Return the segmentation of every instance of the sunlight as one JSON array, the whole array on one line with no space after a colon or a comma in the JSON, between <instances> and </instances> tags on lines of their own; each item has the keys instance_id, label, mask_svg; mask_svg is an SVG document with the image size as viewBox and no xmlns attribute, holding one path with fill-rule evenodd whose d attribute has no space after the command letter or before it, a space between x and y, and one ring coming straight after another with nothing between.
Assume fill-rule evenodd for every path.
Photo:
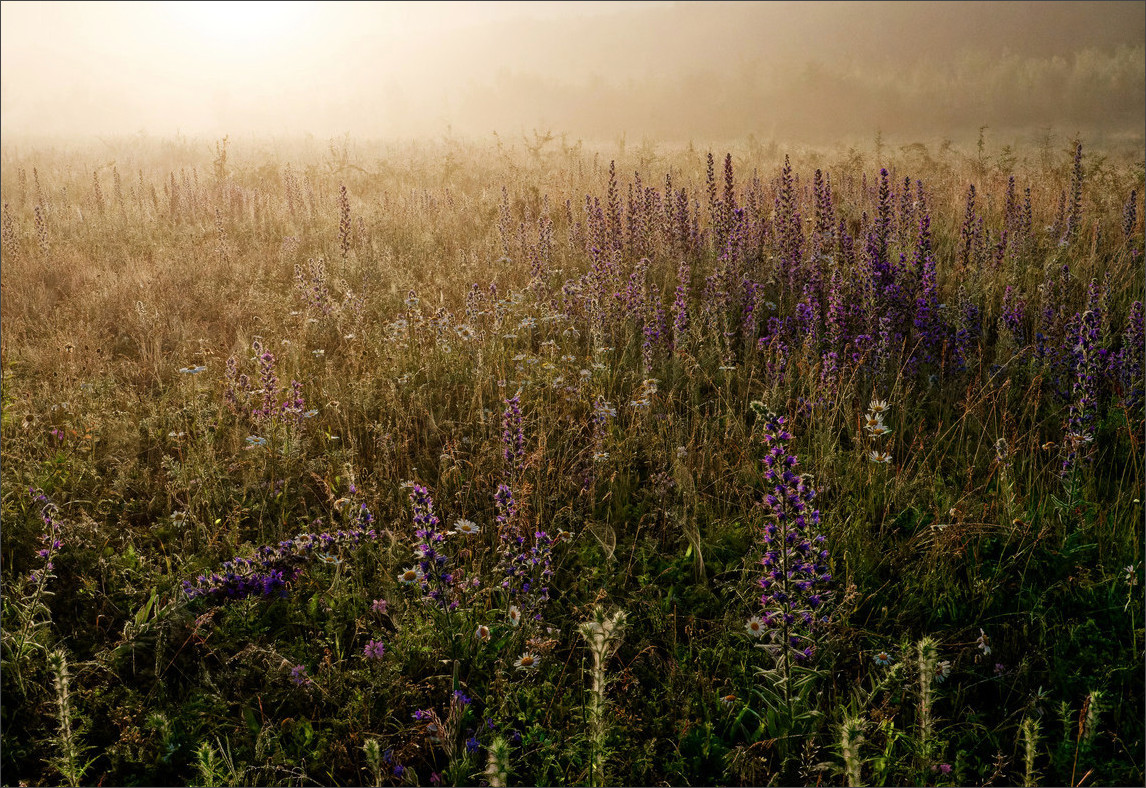
<instances>
[{"instance_id":1,"label":"sunlight","mask_svg":"<svg viewBox=\"0 0 1146 788\"><path fill-rule=\"evenodd\" d=\"M249 1L221 2L201 0L192 2L175 2L166 6L191 45L212 47L216 54L235 56L256 54L276 44L283 38L300 31L314 4L301 2L253 2Z\"/></svg>"}]
</instances>

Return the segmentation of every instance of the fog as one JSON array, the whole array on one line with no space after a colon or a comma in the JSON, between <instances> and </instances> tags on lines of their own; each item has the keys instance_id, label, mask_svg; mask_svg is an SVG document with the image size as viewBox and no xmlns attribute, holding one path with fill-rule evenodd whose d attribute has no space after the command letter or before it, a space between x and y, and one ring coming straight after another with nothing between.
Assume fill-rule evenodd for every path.
<instances>
[{"instance_id":1,"label":"fog","mask_svg":"<svg viewBox=\"0 0 1146 788\"><path fill-rule=\"evenodd\" d=\"M397 137L551 133L586 139L801 138L813 142L881 132L953 136L979 128L1035 128L1141 137L1146 120L1146 4L1141 2L1031 3L416 3L62 3L6 2L0 4L0 129L6 138L148 134Z\"/></svg>"}]
</instances>

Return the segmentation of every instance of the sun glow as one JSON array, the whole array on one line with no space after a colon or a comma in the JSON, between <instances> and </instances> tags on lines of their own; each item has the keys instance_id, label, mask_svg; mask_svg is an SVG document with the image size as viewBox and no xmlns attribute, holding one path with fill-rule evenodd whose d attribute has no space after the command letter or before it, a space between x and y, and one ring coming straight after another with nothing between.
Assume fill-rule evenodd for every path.
<instances>
[{"instance_id":1,"label":"sun glow","mask_svg":"<svg viewBox=\"0 0 1146 788\"><path fill-rule=\"evenodd\" d=\"M174 2L167 6L175 24L192 45L210 48L215 54L231 56L258 55L300 32L314 7L312 3L299 2L247 1L217 2L201 0L193 2Z\"/></svg>"}]
</instances>

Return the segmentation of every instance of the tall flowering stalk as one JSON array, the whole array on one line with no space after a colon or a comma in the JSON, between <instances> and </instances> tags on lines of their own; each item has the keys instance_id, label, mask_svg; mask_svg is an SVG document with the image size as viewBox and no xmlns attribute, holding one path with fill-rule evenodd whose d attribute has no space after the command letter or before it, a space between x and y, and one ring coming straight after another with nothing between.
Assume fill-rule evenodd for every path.
<instances>
[{"instance_id":1,"label":"tall flowering stalk","mask_svg":"<svg viewBox=\"0 0 1146 788\"><path fill-rule=\"evenodd\" d=\"M1101 370L1099 348L1099 316L1093 310L1087 310L1079 320L1072 351L1074 358L1075 375L1066 426L1066 433L1063 441L1065 454L1062 467L1062 477L1068 477L1080 458L1088 458L1094 437L1094 429L1098 414L1098 400Z\"/></svg>"},{"instance_id":2,"label":"tall flowering stalk","mask_svg":"<svg viewBox=\"0 0 1146 788\"><path fill-rule=\"evenodd\" d=\"M505 461L507 474L514 475L523 469L524 453L524 437L522 413L520 407L520 391L513 397L504 400L505 408L503 412L503 454Z\"/></svg>"},{"instance_id":3,"label":"tall flowering stalk","mask_svg":"<svg viewBox=\"0 0 1146 788\"><path fill-rule=\"evenodd\" d=\"M829 554L825 547L826 537L817 533L820 522L820 512L811 506L816 494L808 475L796 473L798 458L787 446L793 437L785 428L786 418L765 411L758 402L752 405L762 415L764 440L766 451L763 459L765 479L769 486L762 507L768 520L761 535L766 551L761 561L765 573L759 583L763 592L760 598L763 614L749 621L749 632L754 635L772 632L781 666L787 674L792 662L806 662L813 654L811 634L828 593L824 589L832 580L827 565Z\"/></svg>"},{"instance_id":4,"label":"tall flowering stalk","mask_svg":"<svg viewBox=\"0 0 1146 788\"><path fill-rule=\"evenodd\" d=\"M448 570L448 556L441 550L447 535L439 528L441 522L435 514L431 494L426 487L415 484L411 490L410 495L414 516L415 534L418 540L414 547L419 559L418 567L416 571L417 581L425 598L432 600L443 607L451 604L447 598L447 593L454 579Z\"/></svg>"},{"instance_id":5,"label":"tall flowering stalk","mask_svg":"<svg viewBox=\"0 0 1146 788\"><path fill-rule=\"evenodd\" d=\"M30 573L31 593L17 610L21 625L13 636L10 624L3 632L5 641L12 640L10 648L17 682L22 685L21 669L23 661L33 645L36 631L51 621L51 613L44 600L53 594L47 587L49 580L53 578L54 560L62 545L59 509L40 489L29 488L28 492L35 504L40 506L40 518L44 527L40 539L43 546L37 551L37 557L44 563Z\"/></svg>"},{"instance_id":6,"label":"tall flowering stalk","mask_svg":"<svg viewBox=\"0 0 1146 788\"><path fill-rule=\"evenodd\" d=\"M549 582L552 576L552 548L555 540L544 530L534 529L532 543L528 543L520 525L517 506L511 489L507 485L501 484L494 495L499 535L499 571L504 575L501 586L511 600L521 605L524 611L539 619L542 611L549 598Z\"/></svg>"},{"instance_id":7,"label":"tall flowering stalk","mask_svg":"<svg viewBox=\"0 0 1146 788\"><path fill-rule=\"evenodd\" d=\"M1140 300L1131 305L1122 341L1122 346L1117 356L1116 364L1119 382L1123 391L1122 400L1127 412L1134 415L1141 421L1144 398L1144 377L1143 372L1146 365L1146 329L1143 304Z\"/></svg>"}]
</instances>

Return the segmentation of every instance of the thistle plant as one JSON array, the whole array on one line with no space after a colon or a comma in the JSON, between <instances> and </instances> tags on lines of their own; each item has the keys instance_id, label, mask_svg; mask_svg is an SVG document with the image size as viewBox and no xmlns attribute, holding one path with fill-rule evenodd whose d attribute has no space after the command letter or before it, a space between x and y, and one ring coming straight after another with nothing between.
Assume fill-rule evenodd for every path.
<instances>
[{"instance_id":1,"label":"thistle plant","mask_svg":"<svg viewBox=\"0 0 1146 788\"><path fill-rule=\"evenodd\" d=\"M609 616L600 605L594 607L590 619L580 625L579 631L587 646L593 659L588 710L588 722L590 734L590 784L597 786L607 785L604 768L604 751L607 732L604 715L606 700L605 696L607 677L605 666L608 660L621 645L626 618L625 611L616 610Z\"/></svg>"},{"instance_id":2,"label":"thistle plant","mask_svg":"<svg viewBox=\"0 0 1146 788\"><path fill-rule=\"evenodd\" d=\"M1029 716L1023 719L1020 729L1023 747L1025 769L1024 774L1023 785L1030 788L1038 784L1039 776L1035 769L1035 764L1041 731L1041 726L1037 719Z\"/></svg>"},{"instance_id":3,"label":"thistle plant","mask_svg":"<svg viewBox=\"0 0 1146 788\"><path fill-rule=\"evenodd\" d=\"M862 760L859 753L859 747L865 741L863 732L867 722L862 718L848 718L839 727L839 744L841 756L844 763L844 769L846 785L854 788L862 785L861 770Z\"/></svg>"},{"instance_id":4,"label":"thistle plant","mask_svg":"<svg viewBox=\"0 0 1146 788\"><path fill-rule=\"evenodd\" d=\"M48 666L53 676L53 681L59 726L54 739L58 753L51 763L70 786L78 786L84 784L84 776L88 768L95 759L83 762L85 754L89 748L82 744L80 738L84 731L84 725L76 720L76 715L72 705L71 687L66 654L62 649L56 649L48 654Z\"/></svg>"}]
</instances>

